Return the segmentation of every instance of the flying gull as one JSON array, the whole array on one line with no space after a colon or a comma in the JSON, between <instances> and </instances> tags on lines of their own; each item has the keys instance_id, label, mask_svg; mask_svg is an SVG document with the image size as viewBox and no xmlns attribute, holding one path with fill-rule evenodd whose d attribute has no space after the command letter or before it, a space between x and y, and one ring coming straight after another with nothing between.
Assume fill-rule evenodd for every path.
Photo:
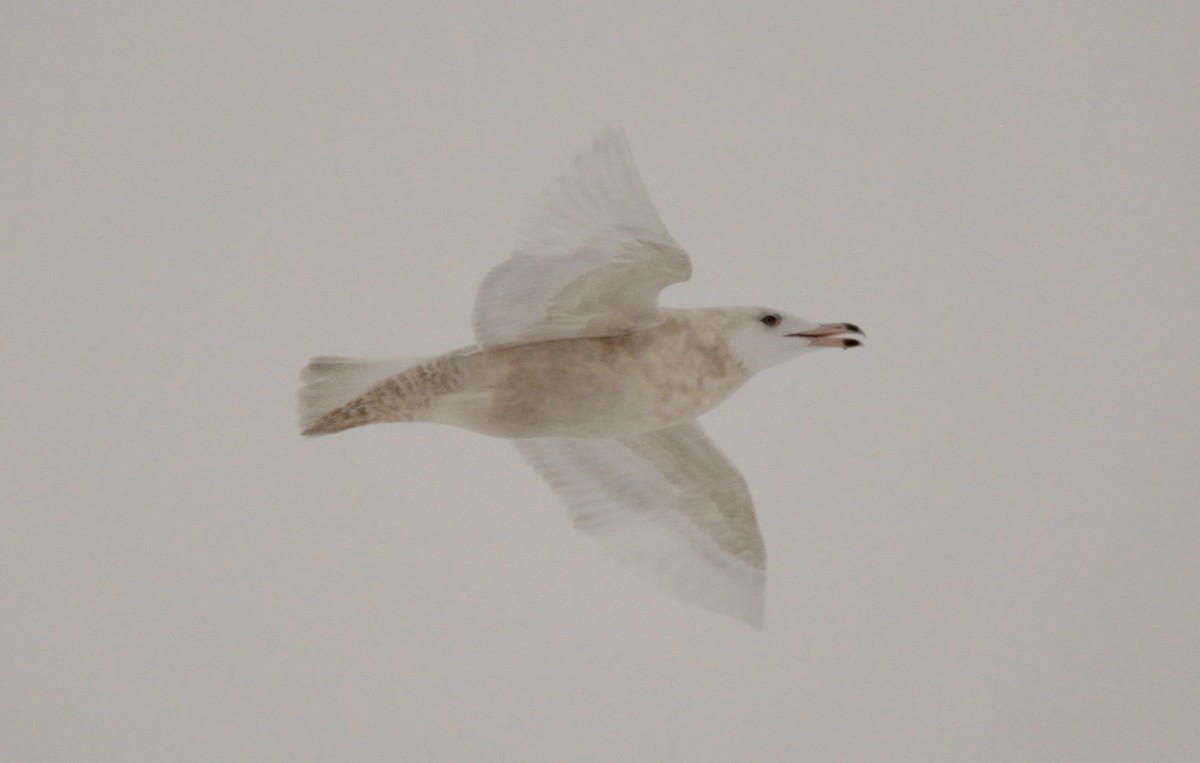
<instances>
[{"instance_id":1,"label":"flying gull","mask_svg":"<svg viewBox=\"0 0 1200 763\"><path fill-rule=\"evenodd\" d=\"M816 349L857 347L860 330L851 323L815 323L775 309L759 307L665 308L656 302L660 290L691 277L690 259L663 225L639 177L623 132L609 129L578 154L572 167L539 197L521 221L515 251L483 279L474 302L475 345L433 357L379 360L338 357L315 357L303 371L299 400L300 427L305 436L325 435L376 422L436 422L510 440L564 502L574 522L630 568L691 604L762 626L766 554L748 487L736 467L714 446L696 420L766 367Z\"/></svg>"}]
</instances>

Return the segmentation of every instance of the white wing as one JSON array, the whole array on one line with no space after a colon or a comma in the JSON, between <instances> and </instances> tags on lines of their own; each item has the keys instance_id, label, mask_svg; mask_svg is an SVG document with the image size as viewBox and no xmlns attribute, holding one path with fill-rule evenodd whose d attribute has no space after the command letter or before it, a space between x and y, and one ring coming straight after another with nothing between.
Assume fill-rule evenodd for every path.
<instances>
[{"instance_id":1,"label":"white wing","mask_svg":"<svg viewBox=\"0 0 1200 763\"><path fill-rule=\"evenodd\" d=\"M474 329L478 343L486 347L511 343L591 336L608 336L652 326L660 322L657 294L668 285L689 279L691 272L690 259L665 229L638 175L626 139L619 130L602 132L591 147L578 153L572 168L538 198L519 225L517 246L510 258L493 269L479 286L474 307Z\"/></svg>"},{"instance_id":2,"label":"white wing","mask_svg":"<svg viewBox=\"0 0 1200 763\"><path fill-rule=\"evenodd\" d=\"M637 436L614 439L568 438L535 438L513 442L565 503L576 526L597 538L611 553L639 574L694 605L741 619L761 628L765 581L765 551L747 485L735 466L714 446L697 423L687 423Z\"/></svg>"}]
</instances>

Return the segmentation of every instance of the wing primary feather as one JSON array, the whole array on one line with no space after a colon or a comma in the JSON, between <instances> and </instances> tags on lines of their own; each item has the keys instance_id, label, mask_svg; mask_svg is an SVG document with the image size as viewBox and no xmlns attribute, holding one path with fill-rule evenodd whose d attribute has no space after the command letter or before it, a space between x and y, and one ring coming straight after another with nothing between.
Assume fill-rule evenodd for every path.
<instances>
[{"instance_id":1,"label":"wing primary feather","mask_svg":"<svg viewBox=\"0 0 1200 763\"><path fill-rule=\"evenodd\" d=\"M541 194L521 220L514 252L484 278L476 295L473 323L477 340L482 347L555 339L613 335L652 327L662 320L656 299L663 288L691 277L690 260L662 223L639 176L623 132L609 129L578 155L568 171Z\"/></svg>"},{"instance_id":2,"label":"wing primary feather","mask_svg":"<svg viewBox=\"0 0 1200 763\"><path fill-rule=\"evenodd\" d=\"M573 438L542 438L514 441L518 449L564 502L574 523L633 571L689 603L740 619L761 628L765 582L765 553L750 494L741 476L694 422L640 435L613 439Z\"/></svg>"}]
</instances>

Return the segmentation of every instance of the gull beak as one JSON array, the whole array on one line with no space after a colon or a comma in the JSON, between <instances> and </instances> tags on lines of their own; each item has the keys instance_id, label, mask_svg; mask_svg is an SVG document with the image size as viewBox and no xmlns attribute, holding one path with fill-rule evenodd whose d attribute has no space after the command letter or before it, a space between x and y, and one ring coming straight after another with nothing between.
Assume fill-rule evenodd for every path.
<instances>
[{"instance_id":1,"label":"gull beak","mask_svg":"<svg viewBox=\"0 0 1200 763\"><path fill-rule=\"evenodd\" d=\"M786 336L805 338L809 340L810 345L818 347L828 347L845 349L862 345L860 340L844 337L839 335L850 333L866 336L864 332L852 323L831 323L829 324L819 324L814 330L790 334Z\"/></svg>"}]
</instances>

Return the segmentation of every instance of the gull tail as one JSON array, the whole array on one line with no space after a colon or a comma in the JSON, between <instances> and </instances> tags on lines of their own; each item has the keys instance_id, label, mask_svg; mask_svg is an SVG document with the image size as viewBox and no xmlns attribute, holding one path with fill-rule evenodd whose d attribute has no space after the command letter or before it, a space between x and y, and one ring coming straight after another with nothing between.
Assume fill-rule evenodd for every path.
<instances>
[{"instance_id":1,"label":"gull tail","mask_svg":"<svg viewBox=\"0 0 1200 763\"><path fill-rule=\"evenodd\" d=\"M359 358L323 356L313 358L301 373L302 386L298 393L298 422L303 436L314 436L329 434L376 421L403 420L390 417L396 407L394 398L402 391L399 385L389 382L406 371L425 362L428 358L365 359Z\"/></svg>"}]
</instances>

